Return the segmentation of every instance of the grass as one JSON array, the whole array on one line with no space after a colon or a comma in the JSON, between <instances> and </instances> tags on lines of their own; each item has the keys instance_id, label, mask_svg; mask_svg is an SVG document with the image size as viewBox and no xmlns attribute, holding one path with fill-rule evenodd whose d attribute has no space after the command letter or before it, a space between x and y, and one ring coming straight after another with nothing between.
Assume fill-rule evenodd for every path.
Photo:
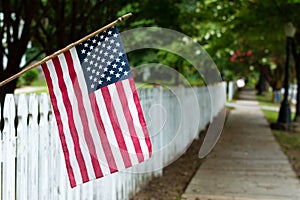
<instances>
[{"instance_id":1,"label":"grass","mask_svg":"<svg viewBox=\"0 0 300 200\"><path fill-rule=\"evenodd\" d=\"M278 112L274 111L267 110L263 110L263 112L266 118L270 123L278 121L277 120L278 116Z\"/></svg>"},{"instance_id":2,"label":"grass","mask_svg":"<svg viewBox=\"0 0 300 200\"><path fill-rule=\"evenodd\" d=\"M45 79L38 79L34 81L29 85L34 87L39 86L45 86L46 88L47 84Z\"/></svg>"},{"instance_id":3,"label":"grass","mask_svg":"<svg viewBox=\"0 0 300 200\"><path fill-rule=\"evenodd\" d=\"M280 104L278 101L277 103L273 101L273 94L272 92L268 92L263 95L257 96L257 100L258 100L261 106L266 106L279 107L280 105Z\"/></svg>"},{"instance_id":4,"label":"grass","mask_svg":"<svg viewBox=\"0 0 300 200\"><path fill-rule=\"evenodd\" d=\"M282 149L289 159L290 162L293 167L294 170L300 179L300 133L290 132L279 130L272 130L272 132ZM278 111L263 110L263 112L265 116L269 123L274 123L277 121L278 117ZM280 106L280 104L275 104L271 102L270 101L270 94L268 94L264 96L260 96L256 99L259 101L260 105L270 106ZM292 112L292 120L294 117L295 112Z\"/></svg>"}]
</instances>

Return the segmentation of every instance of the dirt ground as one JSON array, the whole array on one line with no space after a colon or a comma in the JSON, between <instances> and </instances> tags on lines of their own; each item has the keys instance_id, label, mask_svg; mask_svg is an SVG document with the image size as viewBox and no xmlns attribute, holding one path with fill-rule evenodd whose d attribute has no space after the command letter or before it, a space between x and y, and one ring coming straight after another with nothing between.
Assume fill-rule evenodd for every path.
<instances>
[{"instance_id":1,"label":"dirt ground","mask_svg":"<svg viewBox=\"0 0 300 200\"><path fill-rule=\"evenodd\" d=\"M199 139L194 141L188 149L185 154L184 154L177 160L168 166L163 170L163 176L154 178L137 193L131 200L178 200L181 196L194 174L200 166L204 159L199 159L198 156L199 151L205 135L205 132L202 132Z\"/></svg>"}]
</instances>

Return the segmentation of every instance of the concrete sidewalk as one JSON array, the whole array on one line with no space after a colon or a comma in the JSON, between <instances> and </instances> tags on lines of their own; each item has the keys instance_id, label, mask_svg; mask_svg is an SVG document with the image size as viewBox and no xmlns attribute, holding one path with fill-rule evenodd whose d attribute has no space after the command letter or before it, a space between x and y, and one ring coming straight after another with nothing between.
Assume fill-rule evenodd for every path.
<instances>
[{"instance_id":1,"label":"concrete sidewalk","mask_svg":"<svg viewBox=\"0 0 300 200\"><path fill-rule=\"evenodd\" d=\"M230 113L220 140L212 153L208 156L191 181L181 199L198 200L280 200L300 200L300 183L291 167L287 158L281 150L279 145L276 141L261 110L253 108L259 103L254 98L254 93L244 92L241 96L247 99L237 101L237 105L243 105L229 112Z\"/></svg>"}]
</instances>

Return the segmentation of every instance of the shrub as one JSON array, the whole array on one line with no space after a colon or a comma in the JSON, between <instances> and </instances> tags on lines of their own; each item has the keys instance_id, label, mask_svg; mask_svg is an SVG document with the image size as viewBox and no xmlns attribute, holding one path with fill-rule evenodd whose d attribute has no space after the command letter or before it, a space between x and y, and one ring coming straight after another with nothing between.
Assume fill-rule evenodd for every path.
<instances>
[{"instance_id":1,"label":"shrub","mask_svg":"<svg viewBox=\"0 0 300 200\"><path fill-rule=\"evenodd\" d=\"M38 69L34 68L36 69L33 69L27 72L20 77L21 80L19 80L25 84L25 85L29 85L38 78L39 73Z\"/></svg>"}]
</instances>

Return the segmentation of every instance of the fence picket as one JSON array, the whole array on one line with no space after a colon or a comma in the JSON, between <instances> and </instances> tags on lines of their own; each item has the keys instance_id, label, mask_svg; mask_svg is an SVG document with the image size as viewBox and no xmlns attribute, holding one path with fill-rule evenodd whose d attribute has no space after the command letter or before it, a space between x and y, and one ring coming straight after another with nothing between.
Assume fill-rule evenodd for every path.
<instances>
[{"instance_id":1,"label":"fence picket","mask_svg":"<svg viewBox=\"0 0 300 200\"><path fill-rule=\"evenodd\" d=\"M3 144L2 138L2 134L3 136L1 129L0 130L0 135L1 133L0 140L0 172L2 171L3 161L2 154L3 156L3 147L2 142ZM0 189L1 191L0 196L0 200L2 200L2 190L3 192L2 187L2 173L0 173ZM2 113L1 102L0 105L0 124L2 121Z\"/></svg>"},{"instance_id":2,"label":"fence picket","mask_svg":"<svg viewBox=\"0 0 300 200\"><path fill-rule=\"evenodd\" d=\"M28 127L27 123L28 111L28 106L27 97L25 94L21 94L18 99L17 112L18 123L17 132L17 176L16 181L17 181L16 185L17 189L17 199L27 199L27 186L28 174L27 170L28 160Z\"/></svg>"},{"instance_id":3,"label":"fence picket","mask_svg":"<svg viewBox=\"0 0 300 200\"><path fill-rule=\"evenodd\" d=\"M28 199L39 199L38 196L39 187L38 186L39 181L38 178L39 178L38 173L38 145L39 147L38 123L37 119L38 115L38 100L36 94L32 93L29 97L29 120L28 118L29 124L29 128L28 133L30 134L28 137L28 148L29 146L28 154L29 152L28 159L28 178L29 176L28 183Z\"/></svg>"},{"instance_id":4,"label":"fence picket","mask_svg":"<svg viewBox=\"0 0 300 200\"><path fill-rule=\"evenodd\" d=\"M49 158L49 151L50 146L49 133L48 129L49 129L48 119L49 105L48 98L46 93L42 93L40 97L39 98L40 115L39 126L39 146L38 150L39 154L39 162L38 166L39 172L39 199L43 200L47 200L51 194L51 189L47 187L52 184L48 184L50 179L48 172L48 168L51 161Z\"/></svg>"},{"instance_id":5,"label":"fence picket","mask_svg":"<svg viewBox=\"0 0 300 200\"><path fill-rule=\"evenodd\" d=\"M15 127L14 122L15 124L15 110L16 112L14 97L12 94L8 94L6 97L4 104L3 115L4 121L5 123L3 131L3 186L3 199L7 200L11 200L15 199L15 186L16 188L15 179L15 163L16 151L15 147L16 147Z\"/></svg>"}]
</instances>

